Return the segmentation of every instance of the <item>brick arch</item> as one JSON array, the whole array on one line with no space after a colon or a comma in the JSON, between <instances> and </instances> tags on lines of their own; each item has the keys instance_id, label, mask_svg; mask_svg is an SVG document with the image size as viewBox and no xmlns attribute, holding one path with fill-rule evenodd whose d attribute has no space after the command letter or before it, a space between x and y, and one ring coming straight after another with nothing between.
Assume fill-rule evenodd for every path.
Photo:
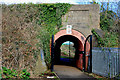
<instances>
[{"instance_id":1,"label":"brick arch","mask_svg":"<svg viewBox=\"0 0 120 80\"><path fill-rule=\"evenodd\" d=\"M54 43L57 43L55 42L59 43L61 38L62 39L68 38L64 36L70 36L72 38L76 37L74 38L78 39L78 43L75 43L79 45L79 49L78 47L79 52L83 52L84 50L84 45L86 38L82 33L77 31L73 29L72 30L72 34L68 34L67 35L66 30L61 30L54 35ZM83 61L82 57L83 59L83 54L79 54L78 56L79 56L78 60L76 60L76 66L82 70L83 70ZM86 45L89 47L86 47L86 52L89 52L90 50L89 44L90 45L88 41ZM86 56L86 66L87 68L88 59ZM85 54L87 55L90 53ZM55 53L55 54L59 55L56 53ZM58 40L59 40L59 41L58 42ZM59 45L59 47L60 47L60 46ZM58 50L57 49L57 51L58 51Z\"/></svg>"},{"instance_id":2,"label":"brick arch","mask_svg":"<svg viewBox=\"0 0 120 80\"><path fill-rule=\"evenodd\" d=\"M66 31L67 30L61 30L55 34L54 38L54 42L62 36L67 35L70 35L76 37L78 39L80 40L78 41L81 41L83 47L84 47L84 45L86 38L82 33L77 31L73 29L72 30L72 34L67 34ZM88 47L89 45L89 43L87 42ZM83 50L85 49L81 49Z\"/></svg>"}]
</instances>

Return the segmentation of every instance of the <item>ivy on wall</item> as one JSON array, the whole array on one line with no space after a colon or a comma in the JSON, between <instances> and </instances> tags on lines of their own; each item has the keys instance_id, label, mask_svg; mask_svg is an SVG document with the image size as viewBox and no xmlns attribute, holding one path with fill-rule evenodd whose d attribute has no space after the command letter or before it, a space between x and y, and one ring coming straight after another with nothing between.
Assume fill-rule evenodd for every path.
<instances>
[{"instance_id":1,"label":"ivy on wall","mask_svg":"<svg viewBox=\"0 0 120 80\"><path fill-rule=\"evenodd\" d=\"M65 16L66 11L67 13L68 11L71 6L70 4L64 3L59 3L55 4L41 4L38 10L40 17L39 15L39 19L36 20L38 21L36 21L38 25L39 25L43 28L45 29L41 30L40 35L37 37L43 40L41 40L43 47L43 49L45 53L45 59L48 64L49 64L51 60L49 59L51 59L50 56L50 50L49 52L50 46L49 47L50 43L50 40L51 36L55 34L59 29L61 26L62 28L62 19L61 19L64 14Z\"/></svg>"}]
</instances>

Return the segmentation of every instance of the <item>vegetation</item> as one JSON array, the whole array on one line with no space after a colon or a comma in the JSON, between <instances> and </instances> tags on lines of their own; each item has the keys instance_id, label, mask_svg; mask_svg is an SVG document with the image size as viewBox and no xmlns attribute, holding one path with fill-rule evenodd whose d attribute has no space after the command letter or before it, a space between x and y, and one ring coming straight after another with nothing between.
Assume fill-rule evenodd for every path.
<instances>
[{"instance_id":1,"label":"vegetation","mask_svg":"<svg viewBox=\"0 0 120 80\"><path fill-rule=\"evenodd\" d=\"M102 37L104 38L102 38L96 33L94 29L93 28L92 32L96 37L98 41L98 46L105 47L116 47L120 44L118 44L119 32L118 33L119 29L119 25L118 27L119 22L119 18L117 14L111 10L108 10L109 3L107 3L107 8L105 9L102 4L101 7L102 12L100 14L100 27L105 33L106 34ZM94 3L95 5L95 2Z\"/></svg>"},{"instance_id":2,"label":"vegetation","mask_svg":"<svg viewBox=\"0 0 120 80\"><path fill-rule=\"evenodd\" d=\"M40 55L40 49L43 49L45 57L45 62L46 60L47 65L50 65L50 50L49 52L50 46L50 41L52 34L54 34L58 31L60 27L62 27L61 23L62 21L61 17L68 11L71 5L66 3L48 4L35 4L29 3L31 4L20 4L6 5L2 5L2 14L3 12L2 19L2 30L3 34L2 35L2 43L3 47L2 48L2 52L5 54L2 54L3 60L2 58L3 62L2 65L10 69L13 68L17 70L17 71L21 71L23 69L28 69L26 70L32 74L34 73L32 72L30 72L34 70L35 64L39 55Z\"/></svg>"},{"instance_id":3,"label":"vegetation","mask_svg":"<svg viewBox=\"0 0 120 80\"><path fill-rule=\"evenodd\" d=\"M30 73L25 70L27 69L23 69L19 74L16 70L12 69L12 70L5 67L2 67L2 71L1 72L4 78L19 78L23 79L28 80L30 76Z\"/></svg>"},{"instance_id":4,"label":"vegetation","mask_svg":"<svg viewBox=\"0 0 120 80\"><path fill-rule=\"evenodd\" d=\"M41 10L40 15L41 15L38 21L36 22L40 25L42 25L40 26L45 28L41 31L39 36L37 37L40 38L43 45L43 49L45 53L46 56L45 57L46 62L49 64L51 60L50 61L51 57L50 59L50 53L49 49L50 49L48 45L50 45L50 40L51 36L55 34L59 29L61 26L62 28L62 23L61 25L62 21L62 18L61 20L62 15L64 15L69 9L71 5L69 4L62 3L64 4L59 3L57 4L45 4L41 5L41 8L42 12ZM45 34L42 34L43 33Z\"/></svg>"}]
</instances>

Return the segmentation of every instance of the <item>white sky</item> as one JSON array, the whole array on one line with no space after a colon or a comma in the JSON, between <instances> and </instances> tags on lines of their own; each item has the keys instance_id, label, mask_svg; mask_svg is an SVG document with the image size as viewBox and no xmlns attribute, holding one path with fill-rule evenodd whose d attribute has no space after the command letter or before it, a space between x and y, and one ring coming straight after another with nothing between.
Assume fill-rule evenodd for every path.
<instances>
[{"instance_id":1,"label":"white sky","mask_svg":"<svg viewBox=\"0 0 120 80\"><path fill-rule=\"evenodd\" d=\"M56 3L57 2L64 3L77 4L79 4L76 2L89 2L93 0L0 0L0 3L11 4L17 3L15 4L20 3L30 3L31 2L35 4L36 3ZM96 0L98 3L100 1L107 2L108 0ZM109 0L111 2L116 2L120 1L120 0Z\"/></svg>"}]
</instances>

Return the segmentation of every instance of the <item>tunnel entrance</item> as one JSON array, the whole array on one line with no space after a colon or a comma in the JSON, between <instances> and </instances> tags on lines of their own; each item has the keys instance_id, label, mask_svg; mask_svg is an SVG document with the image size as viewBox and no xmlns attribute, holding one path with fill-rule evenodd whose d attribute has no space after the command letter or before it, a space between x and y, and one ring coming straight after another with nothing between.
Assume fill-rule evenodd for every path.
<instances>
[{"instance_id":1,"label":"tunnel entrance","mask_svg":"<svg viewBox=\"0 0 120 80\"><path fill-rule=\"evenodd\" d=\"M67 65L76 66L76 61L77 61L79 57L78 57L80 52L79 51L80 47L82 47L81 43L82 44L76 37L75 37L71 35L66 35L62 36L58 39L55 41L54 54L55 52L54 57L55 64L62 64ZM67 57L62 57L62 53L60 48L64 42L67 42L65 41L69 41L74 43L75 52L75 56L71 58L69 54L69 57L65 56ZM66 49L68 49L67 46Z\"/></svg>"},{"instance_id":2,"label":"tunnel entrance","mask_svg":"<svg viewBox=\"0 0 120 80\"><path fill-rule=\"evenodd\" d=\"M51 53L52 65L51 70L53 70L53 65L58 64L62 64L66 65L75 66L80 69L85 71L85 70L87 71L89 63L89 58L90 50L91 48L87 38L90 38L88 37L86 38L82 33L73 29L72 28L72 32L71 34L67 34L66 31L67 30L61 30L52 37L52 42ZM67 57L69 58L65 58L61 57L62 53L61 52L61 47L64 42L67 42L65 41L69 41L73 43L74 44L73 48L74 46L75 50L73 58ZM54 48L53 46L54 43Z\"/></svg>"}]
</instances>

